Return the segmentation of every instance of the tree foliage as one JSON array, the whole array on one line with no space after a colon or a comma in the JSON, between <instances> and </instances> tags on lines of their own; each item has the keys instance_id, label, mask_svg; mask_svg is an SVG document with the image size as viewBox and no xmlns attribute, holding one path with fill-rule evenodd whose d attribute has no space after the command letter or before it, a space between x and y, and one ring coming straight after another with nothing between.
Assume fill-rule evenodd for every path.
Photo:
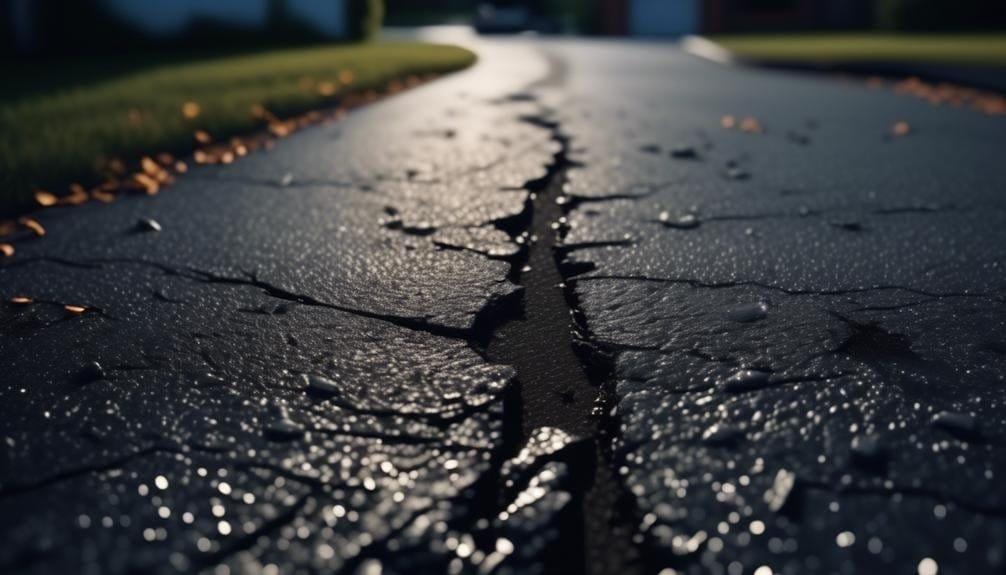
<instances>
[{"instance_id":1,"label":"tree foliage","mask_svg":"<svg viewBox=\"0 0 1006 575\"><path fill-rule=\"evenodd\" d=\"M958 31L969 30L982 31L1006 29L1006 3L1001 0L957 0L950 2L943 0L877 0L877 22L880 28L892 30L921 31L934 31L951 30Z\"/></svg>"},{"instance_id":2,"label":"tree foliage","mask_svg":"<svg viewBox=\"0 0 1006 575\"><path fill-rule=\"evenodd\" d=\"M384 18L384 0L346 0L349 38L353 40L362 41L373 39L379 31Z\"/></svg>"}]
</instances>

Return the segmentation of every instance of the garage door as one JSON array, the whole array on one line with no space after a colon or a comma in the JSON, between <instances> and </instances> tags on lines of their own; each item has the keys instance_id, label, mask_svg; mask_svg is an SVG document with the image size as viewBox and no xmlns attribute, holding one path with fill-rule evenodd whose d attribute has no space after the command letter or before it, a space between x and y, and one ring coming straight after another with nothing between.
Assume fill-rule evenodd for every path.
<instances>
[{"instance_id":1,"label":"garage door","mask_svg":"<svg viewBox=\"0 0 1006 575\"><path fill-rule=\"evenodd\" d=\"M629 31L631 35L650 36L674 36L695 33L699 30L699 0L630 0L629 5Z\"/></svg>"}]
</instances>

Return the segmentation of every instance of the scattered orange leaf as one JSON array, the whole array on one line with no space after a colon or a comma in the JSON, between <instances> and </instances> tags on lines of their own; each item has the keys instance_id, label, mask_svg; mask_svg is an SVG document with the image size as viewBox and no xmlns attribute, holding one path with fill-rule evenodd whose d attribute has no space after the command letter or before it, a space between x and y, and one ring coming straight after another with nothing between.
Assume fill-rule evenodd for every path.
<instances>
[{"instance_id":1,"label":"scattered orange leaf","mask_svg":"<svg viewBox=\"0 0 1006 575\"><path fill-rule=\"evenodd\" d=\"M15 253L15 249L13 245L8 243L0 243L0 253L5 257L12 257Z\"/></svg>"},{"instance_id":2,"label":"scattered orange leaf","mask_svg":"<svg viewBox=\"0 0 1006 575\"><path fill-rule=\"evenodd\" d=\"M256 104L252 106L251 111L253 117L271 122L279 122L280 120L266 108L260 104Z\"/></svg>"},{"instance_id":3,"label":"scattered orange leaf","mask_svg":"<svg viewBox=\"0 0 1006 575\"><path fill-rule=\"evenodd\" d=\"M198 130L194 132L194 137L197 142L201 144L208 144L212 142L212 138L209 133L203 130Z\"/></svg>"},{"instance_id":4,"label":"scattered orange leaf","mask_svg":"<svg viewBox=\"0 0 1006 575\"><path fill-rule=\"evenodd\" d=\"M269 124L268 129L274 136L279 137L284 137L288 136L291 132L290 128L287 124L279 122L281 123L273 123Z\"/></svg>"},{"instance_id":5,"label":"scattered orange leaf","mask_svg":"<svg viewBox=\"0 0 1006 575\"><path fill-rule=\"evenodd\" d=\"M91 198L102 203L111 203L116 198L115 194L110 192L99 189L97 188L91 191Z\"/></svg>"},{"instance_id":6,"label":"scattered orange leaf","mask_svg":"<svg viewBox=\"0 0 1006 575\"><path fill-rule=\"evenodd\" d=\"M109 158L107 159L100 159L98 163L101 171L117 175L124 175L127 170L124 162L118 158Z\"/></svg>"},{"instance_id":7,"label":"scattered orange leaf","mask_svg":"<svg viewBox=\"0 0 1006 575\"><path fill-rule=\"evenodd\" d=\"M335 83L329 81L325 81L318 84L318 93L323 96L328 97L335 95L337 88Z\"/></svg>"},{"instance_id":8,"label":"scattered orange leaf","mask_svg":"<svg viewBox=\"0 0 1006 575\"><path fill-rule=\"evenodd\" d=\"M46 234L45 228L35 219L27 217L18 218L18 223L22 226L32 231L35 235L40 237Z\"/></svg>"},{"instance_id":9,"label":"scattered orange leaf","mask_svg":"<svg viewBox=\"0 0 1006 575\"><path fill-rule=\"evenodd\" d=\"M13 296L9 301L13 304L20 305L24 305L29 304L34 302L31 298L23 296Z\"/></svg>"},{"instance_id":10,"label":"scattered orange leaf","mask_svg":"<svg viewBox=\"0 0 1006 575\"><path fill-rule=\"evenodd\" d=\"M141 172L133 175L133 180L143 191L149 195L154 195L158 193L160 189L160 183L155 179Z\"/></svg>"},{"instance_id":11,"label":"scattered orange leaf","mask_svg":"<svg viewBox=\"0 0 1006 575\"><path fill-rule=\"evenodd\" d=\"M162 171L159 165L151 158L145 155L141 160L141 167L144 173L150 176L155 176Z\"/></svg>"},{"instance_id":12,"label":"scattered orange leaf","mask_svg":"<svg viewBox=\"0 0 1006 575\"><path fill-rule=\"evenodd\" d=\"M82 314L88 310L84 306L73 305L68 304L64 306L64 310L72 315L78 315Z\"/></svg>"},{"instance_id":13,"label":"scattered orange leaf","mask_svg":"<svg viewBox=\"0 0 1006 575\"><path fill-rule=\"evenodd\" d=\"M188 101L183 104L182 109L182 115L187 119L194 119L200 115L201 109L198 103L192 101Z\"/></svg>"},{"instance_id":14,"label":"scattered orange leaf","mask_svg":"<svg viewBox=\"0 0 1006 575\"><path fill-rule=\"evenodd\" d=\"M55 205L58 201L58 198L53 194L47 191L41 190L37 190L34 194L34 199L40 206L47 207Z\"/></svg>"},{"instance_id":15,"label":"scattered orange leaf","mask_svg":"<svg viewBox=\"0 0 1006 575\"><path fill-rule=\"evenodd\" d=\"M78 183L74 183L69 186L71 194L63 198L61 203L68 205L79 205L86 202L88 199L88 194L85 188Z\"/></svg>"},{"instance_id":16,"label":"scattered orange leaf","mask_svg":"<svg viewBox=\"0 0 1006 575\"><path fill-rule=\"evenodd\" d=\"M748 133L753 133L758 134L763 133L764 129L760 123L756 118L752 117L746 117L741 121L740 126L741 131Z\"/></svg>"},{"instance_id":17,"label":"scattered orange leaf","mask_svg":"<svg viewBox=\"0 0 1006 575\"><path fill-rule=\"evenodd\" d=\"M339 72L338 78L340 82L345 85L349 85L353 83L355 79L354 73L350 70L343 70Z\"/></svg>"}]
</instances>

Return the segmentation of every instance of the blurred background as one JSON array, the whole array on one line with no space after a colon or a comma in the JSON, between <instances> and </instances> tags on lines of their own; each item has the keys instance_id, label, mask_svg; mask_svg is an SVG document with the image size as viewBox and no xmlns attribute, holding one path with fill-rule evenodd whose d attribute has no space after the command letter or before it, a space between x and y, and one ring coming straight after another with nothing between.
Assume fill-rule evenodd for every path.
<instances>
[{"instance_id":1,"label":"blurred background","mask_svg":"<svg viewBox=\"0 0 1006 575\"><path fill-rule=\"evenodd\" d=\"M245 136L263 130L279 138L310 122L303 114L325 110L341 113L354 105L473 64L473 35L529 34L625 41L684 40L679 46L698 55L746 64L951 83L1006 94L1006 0L0 0L0 125L0 213L27 207L112 199L121 190L157 193L184 164L177 157L193 157L195 163L231 162L253 148ZM977 96L917 82L904 90L938 103ZM986 111L1006 113L1005 101L982 96Z\"/></svg>"},{"instance_id":2,"label":"blurred background","mask_svg":"<svg viewBox=\"0 0 1006 575\"><path fill-rule=\"evenodd\" d=\"M145 46L237 46L255 44L309 43L325 39L355 40L373 37L380 26L415 26L439 24L469 24L484 33L529 32L618 36L676 36L691 34L856 30L923 31L985 31L1006 29L1006 2L999 0L494 0L218 0L144 0L4 0L0 23L5 32L3 50L8 54L46 54L138 48Z\"/></svg>"}]
</instances>

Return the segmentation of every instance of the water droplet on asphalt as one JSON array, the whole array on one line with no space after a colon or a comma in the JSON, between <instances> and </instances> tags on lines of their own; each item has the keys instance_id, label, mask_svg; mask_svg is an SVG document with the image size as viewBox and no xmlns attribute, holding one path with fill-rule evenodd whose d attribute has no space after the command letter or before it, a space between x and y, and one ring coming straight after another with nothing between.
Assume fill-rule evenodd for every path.
<instances>
[{"instance_id":1,"label":"water droplet on asphalt","mask_svg":"<svg viewBox=\"0 0 1006 575\"><path fill-rule=\"evenodd\" d=\"M959 437L972 437L977 433L978 429L977 421L973 416L963 413L947 411L942 411L933 417L932 424L936 428L941 429Z\"/></svg>"},{"instance_id":2,"label":"water droplet on asphalt","mask_svg":"<svg viewBox=\"0 0 1006 575\"><path fill-rule=\"evenodd\" d=\"M267 423L264 430L267 437L275 441L289 441L299 439L305 434L305 430L303 426L291 420L285 410L280 410L274 419Z\"/></svg>"},{"instance_id":3,"label":"water droplet on asphalt","mask_svg":"<svg viewBox=\"0 0 1006 575\"><path fill-rule=\"evenodd\" d=\"M885 451L881 444L878 435L858 435L852 439L850 447L852 455L854 460L862 464L875 464L883 460L885 455Z\"/></svg>"},{"instance_id":4,"label":"water droplet on asphalt","mask_svg":"<svg viewBox=\"0 0 1006 575\"><path fill-rule=\"evenodd\" d=\"M140 218L137 222L135 229L141 232L158 232L162 231L162 226L155 220L148 218Z\"/></svg>"},{"instance_id":5,"label":"water droplet on asphalt","mask_svg":"<svg viewBox=\"0 0 1006 575\"><path fill-rule=\"evenodd\" d=\"M659 220L665 227L675 229L693 229L699 226L701 222L695 214L686 214L676 218L666 211L662 211L659 215Z\"/></svg>"},{"instance_id":6,"label":"water droplet on asphalt","mask_svg":"<svg viewBox=\"0 0 1006 575\"><path fill-rule=\"evenodd\" d=\"M195 376L194 381L197 386L202 387L211 387L225 384L225 381L220 377L212 373L206 372L208 373L201 373Z\"/></svg>"},{"instance_id":7,"label":"water droplet on asphalt","mask_svg":"<svg viewBox=\"0 0 1006 575\"><path fill-rule=\"evenodd\" d=\"M740 439L744 434L740 428L732 425L721 423L717 423L706 429L702 436L703 442L709 445L724 445L732 443Z\"/></svg>"},{"instance_id":8,"label":"water droplet on asphalt","mask_svg":"<svg viewBox=\"0 0 1006 575\"><path fill-rule=\"evenodd\" d=\"M313 374L303 374L300 376L308 393L328 397L338 395L341 391L338 385L335 381L319 375Z\"/></svg>"},{"instance_id":9,"label":"water droplet on asphalt","mask_svg":"<svg viewBox=\"0 0 1006 575\"><path fill-rule=\"evenodd\" d=\"M746 171L738 167L731 167L726 170L725 175L727 179L738 181L746 180L750 178L750 174Z\"/></svg>"},{"instance_id":10,"label":"water droplet on asphalt","mask_svg":"<svg viewBox=\"0 0 1006 575\"><path fill-rule=\"evenodd\" d=\"M773 481L771 488L765 492L764 499L771 511L777 512L781 511L789 500L792 493L796 485L796 474L785 469L780 469L777 473Z\"/></svg>"},{"instance_id":11,"label":"water droplet on asphalt","mask_svg":"<svg viewBox=\"0 0 1006 575\"><path fill-rule=\"evenodd\" d=\"M769 384L770 373L764 371L745 369L737 372L723 381L725 391L730 392L737 393L755 390L762 388Z\"/></svg>"},{"instance_id":12,"label":"water droplet on asphalt","mask_svg":"<svg viewBox=\"0 0 1006 575\"><path fill-rule=\"evenodd\" d=\"M729 320L740 323L748 323L764 319L767 315L769 307L767 302L761 301L753 303L741 305L733 308L727 311L726 316Z\"/></svg>"},{"instance_id":13,"label":"water droplet on asphalt","mask_svg":"<svg viewBox=\"0 0 1006 575\"><path fill-rule=\"evenodd\" d=\"M92 361L83 367L78 374L78 380L83 383L87 383L105 379L106 375L104 368L97 361Z\"/></svg>"}]
</instances>

